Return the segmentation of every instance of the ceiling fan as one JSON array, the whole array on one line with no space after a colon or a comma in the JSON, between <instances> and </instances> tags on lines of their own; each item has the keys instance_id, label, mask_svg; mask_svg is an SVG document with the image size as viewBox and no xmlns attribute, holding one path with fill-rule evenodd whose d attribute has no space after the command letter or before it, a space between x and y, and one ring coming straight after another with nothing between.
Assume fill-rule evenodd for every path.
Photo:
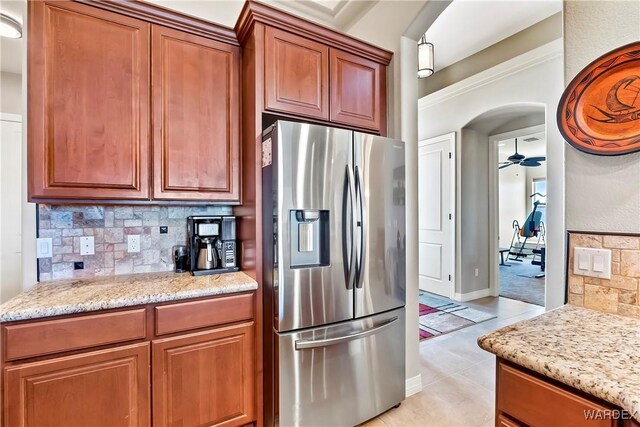
<instances>
[{"instance_id":1,"label":"ceiling fan","mask_svg":"<svg viewBox=\"0 0 640 427\"><path fill-rule=\"evenodd\" d=\"M518 165L526 167L534 167L541 166L541 162L546 160L546 157L542 156L531 157L527 157L523 155L518 153L518 141L516 137L515 142L515 153L511 155L507 158L507 161L499 163L499 169L503 169L512 165Z\"/></svg>"}]
</instances>

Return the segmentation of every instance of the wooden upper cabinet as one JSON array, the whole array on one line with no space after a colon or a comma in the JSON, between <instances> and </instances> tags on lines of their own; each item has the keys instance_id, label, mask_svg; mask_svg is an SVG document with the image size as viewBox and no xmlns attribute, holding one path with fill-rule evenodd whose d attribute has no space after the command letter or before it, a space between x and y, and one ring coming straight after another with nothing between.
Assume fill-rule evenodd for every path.
<instances>
[{"instance_id":1,"label":"wooden upper cabinet","mask_svg":"<svg viewBox=\"0 0 640 427\"><path fill-rule=\"evenodd\" d=\"M28 99L29 199L65 198L88 199L146 199L149 195L149 116L149 24L135 19L69 1L29 1Z\"/></svg>"},{"instance_id":2,"label":"wooden upper cabinet","mask_svg":"<svg viewBox=\"0 0 640 427\"><path fill-rule=\"evenodd\" d=\"M327 46L293 34L267 26L265 33L265 106L267 110L289 113L324 120L329 120L329 97L328 60L329 50Z\"/></svg>"},{"instance_id":3,"label":"wooden upper cabinet","mask_svg":"<svg viewBox=\"0 0 640 427\"><path fill-rule=\"evenodd\" d=\"M336 49L331 49L330 54L331 122L379 131L386 132L386 66L376 62Z\"/></svg>"},{"instance_id":4,"label":"wooden upper cabinet","mask_svg":"<svg viewBox=\"0 0 640 427\"><path fill-rule=\"evenodd\" d=\"M255 400L254 324L252 322L159 340L152 342L153 366L153 425L157 427L178 426L239 426L247 424L255 420Z\"/></svg>"},{"instance_id":5,"label":"wooden upper cabinet","mask_svg":"<svg viewBox=\"0 0 640 427\"><path fill-rule=\"evenodd\" d=\"M152 29L152 68L154 181L153 199L164 199L220 201L236 202L240 200L240 150L239 146L240 82L240 48L205 38L154 25Z\"/></svg>"},{"instance_id":6,"label":"wooden upper cabinet","mask_svg":"<svg viewBox=\"0 0 640 427\"><path fill-rule=\"evenodd\" d=\"M57 427L80 426L86 427L111 426L145 427L150 425L149 343L143 343L134 345L7 367L4 371L4 426L39 427L44 426Z\"/></svg>"}]
</instances>

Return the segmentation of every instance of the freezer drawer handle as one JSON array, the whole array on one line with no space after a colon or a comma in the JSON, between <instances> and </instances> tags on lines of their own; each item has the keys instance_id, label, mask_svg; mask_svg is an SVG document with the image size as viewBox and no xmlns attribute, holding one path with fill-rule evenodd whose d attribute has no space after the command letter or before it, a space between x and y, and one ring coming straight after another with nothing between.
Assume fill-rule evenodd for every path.
<instances>
[{"instance_id":1,"label":"freezer drawer handle","mask_svg":"<svg viewBox=\"0 0 640 427\"><path fill-rule=\"evenodd\" d=\"M318 340L297 340L295 343L295 349L299 350L323 347L339 344L373 335L386 328L393 323L398 320L397 316L390 319L382 324L367 330L352 334L340 337Z\"/></svg>"}]
</instances>

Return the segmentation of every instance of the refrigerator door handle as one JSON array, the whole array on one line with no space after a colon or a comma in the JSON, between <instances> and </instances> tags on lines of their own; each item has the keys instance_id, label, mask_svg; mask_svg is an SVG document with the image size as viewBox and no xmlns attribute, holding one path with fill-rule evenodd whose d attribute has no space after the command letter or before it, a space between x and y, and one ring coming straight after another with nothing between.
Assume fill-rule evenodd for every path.
<instances>
[{"instance_id":1,"label":"refrigerator door handle","mask_svg":"<svg viewBox=\"0 0 640 427\"><path fill-rule=\"evenodd\" d=\"M352 289L355 280L356 268L355 264L356 258L356 248L353 230L356 224L357 219L356 208L356 197L353 173L351 167L347 164L346 169L347 182L349 197L349 202L351 206L351 225L347 223L343 224L343 235L345 252L343 256L346 256L347 238L347 233L351 233L351 252L349 255L349 260L346 261L348 272L346 285L347 289ZM347 202L342 206L345 211L344 217L346 218Z\"/></svg>"},{"instance_id":2,"label":"refrigerator door handle","mask_svg":"<svg viewBox=\"0 0 640 427\"><path fill-rule=\"evenodd\" d=\"M338 337L318 340L299 340L295 341L295 349L300 350L318 348L339 344L370 336L375 334L388 327L399 319L396 316L379 325L363 331Z\"/></svg>"},{"instance_id":3,"label":"refrigerator door handle","mask_svg":"<svg viewBox=\"0 0 640 427\"><path fill-rule=\"evenodd\" d=\"M355 168L356 174L355 180L356 184L356 191L359 196L360 206L360 243L361 251L359 264L357 268L358 273L356 281L356 288L363 288L364 277L363 270L365 264L366 256L367 228L367 224L365 200L362 189L362 181L359 169L357 165Z\"/></svg>"}]
</instances>

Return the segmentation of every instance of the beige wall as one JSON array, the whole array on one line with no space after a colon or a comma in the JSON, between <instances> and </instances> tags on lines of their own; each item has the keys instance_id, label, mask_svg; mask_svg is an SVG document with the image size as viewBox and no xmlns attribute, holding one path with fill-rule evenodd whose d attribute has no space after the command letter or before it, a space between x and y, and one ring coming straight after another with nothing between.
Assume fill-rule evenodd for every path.
<instances>
[{"instance_id":1,"label":"beige wall","mask_svg":"<svg viewBox=\"0 0 640 427\"><path fill-rule=\"evenodd\" d=\"M435 74L425 79L421 79L419 85L419 96L422 97L490 68L505 61L562 37L562 13L559 12L526 29L519 32L499 42L441 70L436 70ZM437 56L437 46L435 53Z\"/></svg>"},{"instance_id":2,"label":"beige wall","mask_svg":"<svg viewBox=\"0 0 640 427\"><path fill-rule=\"evenodd\" d=\"M460 144L458 152L457 166L460 171L461 182L459 187L461 191L460 204L457 210L461 223L460 230L461 244L459 249L460 257L460 273L455 281L456 289L456 294L466 294L488 289L490 285L489 278L490 274L489 251L490 240L489 225L489 168L490 164L489 155L490 148L488 135L472 129L462 128L460 132ZM478 276L474 275L477 268Z\"/></svg>"},{"instance_id":3,"label":"beige wall","mask_svg":"<svg viewBox=\"0 0 640 427\"><path fill-rule=\"evenodd\" d=\"M565 150L566 160L565 172L566 178L566 224L568 230L623 232L640 232L640 152L628 155L615 157L602 157L583 153L566 144ZM565 33L565 83L569 83L582 68L601 55L613 49L628 43L640 40L640 0L629 1L618 0L590 2L564 1L565 15L564 21Z\"/></svg>"},{"instance_id":4,"label":"beige wall","mask_svg":"<svg viewBox=\"0 0 640 427\"><path fill-rule=\"evenodd\" d=\"M18 74L6 72L0 72L0 112L15 114L22 114L22 76Z\"/></svg>"}]
</instances>

